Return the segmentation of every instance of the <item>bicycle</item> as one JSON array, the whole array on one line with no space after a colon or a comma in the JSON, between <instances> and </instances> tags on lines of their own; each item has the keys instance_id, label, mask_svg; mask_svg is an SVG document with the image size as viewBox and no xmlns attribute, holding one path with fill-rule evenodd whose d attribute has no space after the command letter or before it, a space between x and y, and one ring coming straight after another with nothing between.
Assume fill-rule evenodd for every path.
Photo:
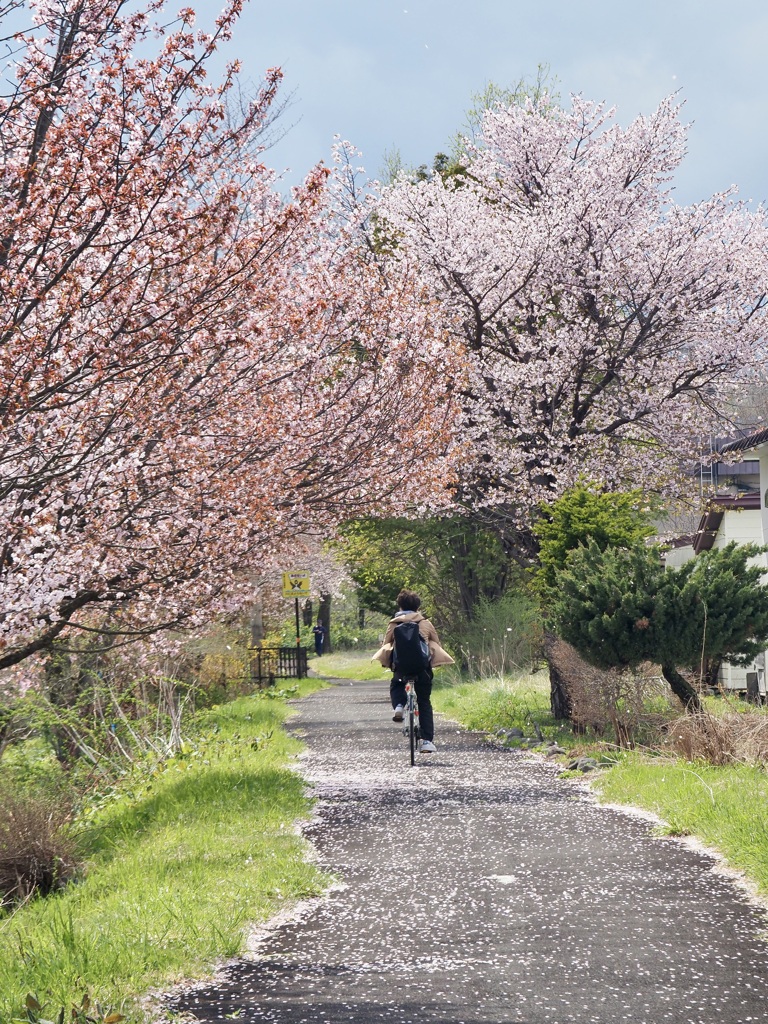
<instances>
[{"instance_id":1,"label":"bicycle","mask_svg":"<svg viewBox=\"0 0 768 1024\"><path fill-rule=\"evenodd\" d=\"M415 676L404 677L406 696L406 703L404 707L404 717L403 734L409 736L410 761L411 766L415 766L415 757L421 737L420 733L418 704L415 687L417 681Z\"/></svg>"}]
</instances>

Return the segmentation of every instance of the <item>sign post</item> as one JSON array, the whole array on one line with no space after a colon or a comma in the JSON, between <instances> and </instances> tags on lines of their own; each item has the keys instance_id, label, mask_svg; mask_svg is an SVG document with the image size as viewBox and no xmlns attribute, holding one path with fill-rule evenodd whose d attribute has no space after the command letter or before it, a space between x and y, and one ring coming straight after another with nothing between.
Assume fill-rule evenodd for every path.
<instances>
[{"instance_id":1,"label":"sign post","mask_svg":"<svg viewBox=\"0 0 768 1024\"><path fill-rule=\"evenodd\" d=\"M296 643L297 647L301 646L299 612L299 599L307 599L310 595L310 574L306 571L295 571L282 573L283 598L293 598L295 602L295 613Z\"/></svg>"}]
</instances>

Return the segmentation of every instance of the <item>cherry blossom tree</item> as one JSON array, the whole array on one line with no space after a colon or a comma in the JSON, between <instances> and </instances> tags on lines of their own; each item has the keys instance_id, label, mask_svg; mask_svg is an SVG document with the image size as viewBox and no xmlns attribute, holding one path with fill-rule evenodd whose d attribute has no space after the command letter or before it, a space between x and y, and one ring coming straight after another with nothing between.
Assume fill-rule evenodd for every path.
<instances>
[{"instance_id":1,"label":"cherry blossom tree","mask_svg":"<svg viewBox=\"0 0 768 1024\"><path fill-rule=\"evenodd\" d=\"M362 243L360 224L369 211L354 189L348 150L342 149L336 170L318 166L285 203L263 161L264 133L270 123L281 74L270 70L257 96L240 112L233 100L238 68L231 65L220 84L210 85L205 67L236 26L241 0L230 0L211 33L196 32L191 9L164 25L159 1L139 8L122 0L38 0L29 31L10 35L15 89L0 102L0 285L4 298L0 343L0 669L15 666L76 630L130 638L204 619L248 597L256 565L272 563L293 534L366 510L445 501L451 479L452 385L461 376L458 359L434 314L434 302L401 266L383 273L379 261ZM391 472L395 449L400 472Z\"/></svg>"},{"instance_id":2,"label":"cherry blossom tree","mask_svg":"<svg viewBox=\"0 0 768 1024\"><path fill-rule=\"evenodd\" d=\"M763 209L752 210L728 191L686 208L674 203L670 182L685 153L686 131L673 97L664 101L654 113L621 129L607 107L574 96L569 110L556 107L546 98L487 111L479 139L467 142L461 174L433 174L425 181L400 180L384 190L379 207L380 229L394 260L417 268L452 336L465 344L470 377L463 395L463 426L474 448L472 467L464 474L464 494L472 507L496 506L525 528L538 505L586 478L600 488L659 487L679 470L685 458L701 455L701 439L714 429L724 394L738 377L764 359L766 291L766 223Z\"/></svg>"}]
</instances>

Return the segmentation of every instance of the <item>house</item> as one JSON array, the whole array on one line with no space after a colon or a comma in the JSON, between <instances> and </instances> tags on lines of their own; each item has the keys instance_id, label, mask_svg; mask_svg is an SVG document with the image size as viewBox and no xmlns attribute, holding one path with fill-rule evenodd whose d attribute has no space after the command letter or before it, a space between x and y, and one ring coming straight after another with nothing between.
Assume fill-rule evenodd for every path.
<instances>
[{"instance_id":1,"label":"house","mask_svg":"<svg viewBox=\"0 0 768 1024\"><path fill-rule=\"evenodd\" d=\"M768 545L768 427L719 446L719 460L712 465L712 486L714 493L693 537L683 539L666 554L667 566L679 566L701 552L723 547L729 543ZM765 651L751 665L744 667L723 663L720 672L720 682L724 689L757 693L766 696ZM758 559L768 568L768 557L763 553ZM728 461L736 454L742 461Z\"/></svg>"}]
</instances>

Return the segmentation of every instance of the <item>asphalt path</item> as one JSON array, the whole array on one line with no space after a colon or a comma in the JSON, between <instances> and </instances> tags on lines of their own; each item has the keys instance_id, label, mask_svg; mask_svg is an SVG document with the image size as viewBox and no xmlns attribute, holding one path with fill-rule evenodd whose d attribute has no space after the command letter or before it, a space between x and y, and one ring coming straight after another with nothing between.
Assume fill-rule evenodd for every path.
<instances>
[{"instance_id":1,"label":"asphalt path","mask_svg":"<svg viewBox=\"0 0 768 1024\"><path fill-rule=\"evenodd\" d=\"M279 1022L283 1024L376 1024L383 1022L578 1024L739 1024L768 1021L768 950L765 918L713 859L674 840L655 838L650 822L596 804L580 785L558 778L558 768L527 753L500 749L438 717L435 755L423 755L415 769L408 764L407 740L391 721L385 683L343 683L304 699L293 725L309 747L298 765L317 795L316 817L305 830L320 862L340 883L297 918L269 928L255 956L227 965L213 986L193 988L174 998L171 1008L199 1021Z\"/></svg>"}]
</instances>

